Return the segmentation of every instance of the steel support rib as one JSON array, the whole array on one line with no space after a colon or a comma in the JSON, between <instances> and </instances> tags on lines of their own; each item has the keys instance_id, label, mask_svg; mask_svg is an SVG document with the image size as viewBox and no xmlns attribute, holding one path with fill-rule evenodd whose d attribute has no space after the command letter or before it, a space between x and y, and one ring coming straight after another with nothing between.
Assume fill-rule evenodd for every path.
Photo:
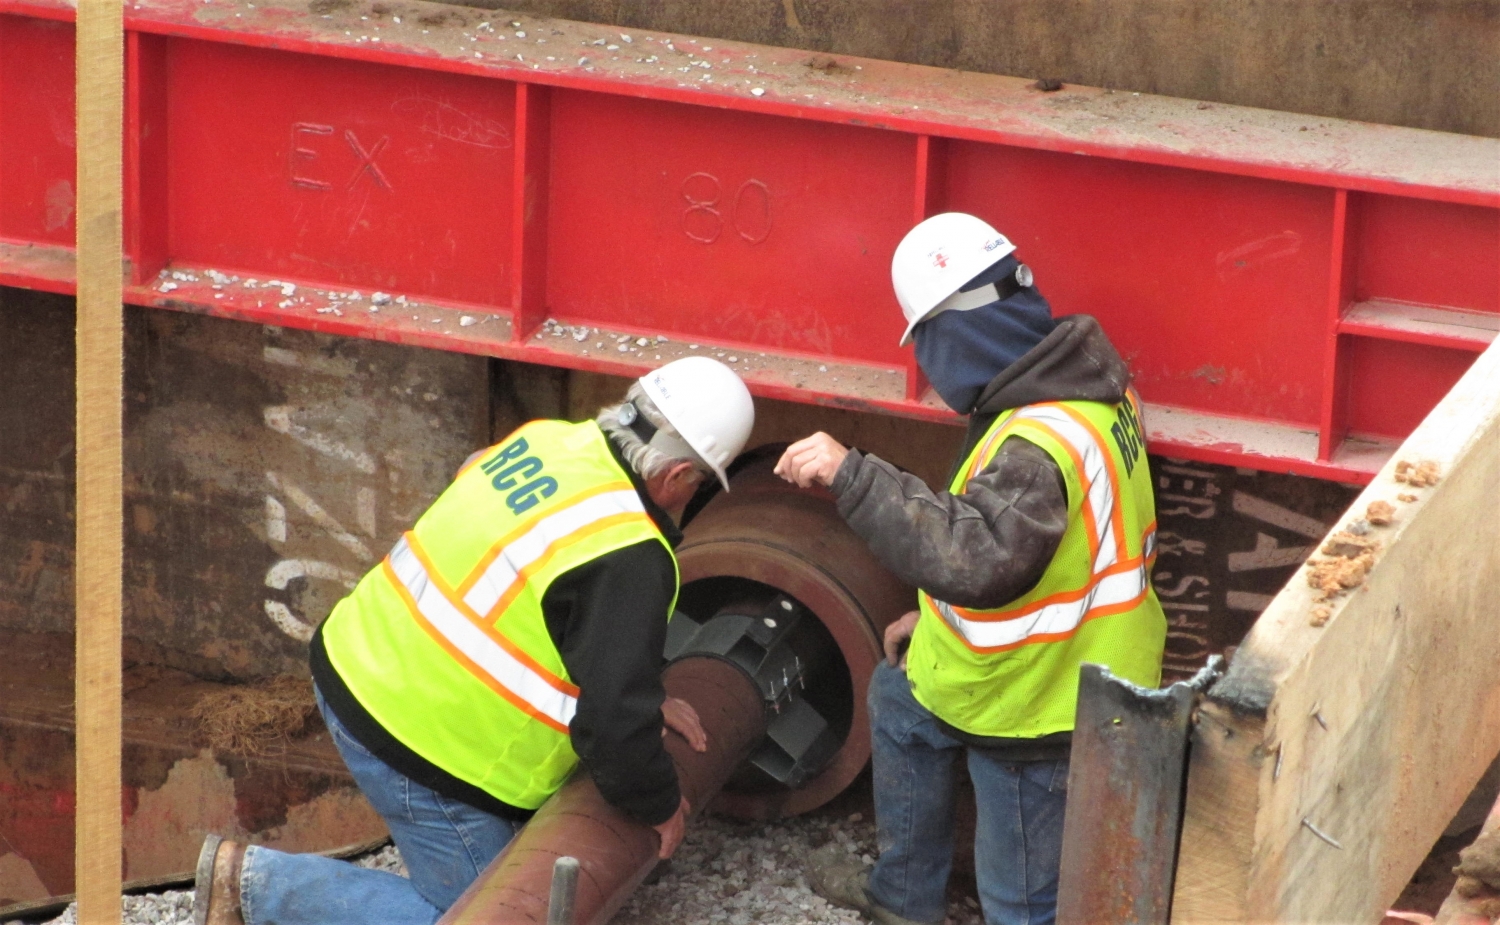
<instances>
[{"instance_id":1,"label":"steel support rib","mask_svg":"<svg viewBox=\"0 0 1500 925\"><path fill-rule=\"evenodd\" d=\"M632 374L698 347L735 357L757 395L952 421L895 341L900 325L885 274L896 239L919 217L948 208L977 212L1015 239L1058 314L1094 313L1135 367L1154 451L1182 457L1358 481L1366 478L1494 336L1500 308L1500 141L1073 87L1047 95L1016 79L845 57L836 70L808 68L804 52L421 3L313 12L300 1L146 0L127 11L127 302L615 374ZM71 288L71 211L61 166L71 155L48 127L71 118L71 78L54 53L74 12L63 0L0 0L0 176L0 283L59 291ZM371 297L383 291L405 300L371 313Z\"/></svg>"}]
</instances>

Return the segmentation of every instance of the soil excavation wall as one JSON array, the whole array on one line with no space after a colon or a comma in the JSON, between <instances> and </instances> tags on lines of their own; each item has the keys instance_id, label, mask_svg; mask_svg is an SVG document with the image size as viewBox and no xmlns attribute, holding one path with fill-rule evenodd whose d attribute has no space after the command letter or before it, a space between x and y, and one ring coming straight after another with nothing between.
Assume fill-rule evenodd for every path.
<instances>
[{"instance_id":1,"label":"soil excavation wall","mask_svg":"<svg viewBox=\"0 0 1500 925\"><path fill-rule=\"evenodd\" d=\"M1460 133L1500 136L1500 3L1490 0L987 0L740 0L731 4L688 0L469 0L462 5L512 9L565 18L1008 75L1059 79L1065 82Z\"/></svg>"}]
</instances>

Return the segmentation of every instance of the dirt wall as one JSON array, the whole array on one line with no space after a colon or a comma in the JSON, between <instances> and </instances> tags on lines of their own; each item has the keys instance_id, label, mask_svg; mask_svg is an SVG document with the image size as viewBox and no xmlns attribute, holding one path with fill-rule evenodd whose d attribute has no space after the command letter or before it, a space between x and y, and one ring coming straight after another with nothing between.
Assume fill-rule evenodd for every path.
<instances>
[{"instance_id":1,"label":"dirt wall","mask_svg":"<svg viewBox=\"0 0 1500 925\"><path fill-rule=\"evenodd\" d=\"M469 0L464 5L522 10L543 15L1009 75L1058 78L1066 82L1461 133L1500 136L1500 3L1495 0L988 0L739 0L730 4L693 0Z\"/></svg>"}]
</instances>

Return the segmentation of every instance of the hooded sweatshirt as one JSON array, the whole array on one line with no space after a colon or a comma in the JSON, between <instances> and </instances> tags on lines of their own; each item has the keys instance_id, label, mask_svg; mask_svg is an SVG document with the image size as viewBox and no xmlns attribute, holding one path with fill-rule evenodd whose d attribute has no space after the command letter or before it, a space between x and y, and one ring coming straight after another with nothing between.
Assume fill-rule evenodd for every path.
<instances>
[{"instance_id":1,"label":"hooded sweatshirt","mask_svg":"<svg viewBox=\"0 0 1500 925\"><path fill-rule=\"evenodd\" d=\"M1015 436L1004 440L994 458L957 494L932 490L920 479L870 454L851 449L831 485L841 514L887 568L903 580L955 605L980 609L1000 608L1033 589L1053 559L1068 524L1068 499L1063 475L1046 450ZM1115 404L1123 399L1131 378L1128 368L1092 316L1078 315L1059 319L1054 330L1029 351L993 377L976 398L954 474L1001 412L1044 401L1084 400ZM1039 740L1004 739L970 735L943 724L949 735L968 744L993 749L1008 760L1053 760L1067 756L1070 734L1062 733Z\"/></svg>"}]
</instances>

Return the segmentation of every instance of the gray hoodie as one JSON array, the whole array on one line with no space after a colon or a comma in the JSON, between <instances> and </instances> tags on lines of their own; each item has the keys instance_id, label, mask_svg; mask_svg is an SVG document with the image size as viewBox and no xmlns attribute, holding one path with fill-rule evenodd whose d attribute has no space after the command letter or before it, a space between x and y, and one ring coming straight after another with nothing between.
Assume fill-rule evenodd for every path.
<instances>
[{"instance_id":1,"label":"gray hoodie","mask_svg":"<svg viewBox=\"0 0 1500 925\"><path fill-rule=\"evenodd\" d=\"M852 449L831 485L841 514L887 568L904 580L949 603L967 608L994 609L1012 602L1034 587L1050 564L1067 526L1068 500L1063 475L1048 453L1025 439L1007 438L989 464L958 494L931 490L922 480L874 456ZM1113 404L1122 401L1132 376L1093 316L1077 315L1063 318L1042 342L994 378L981 394L970 417L965 442L953 468L955 473L1000 412L1030 404L1064 400L1087 400ZM972 745L1000 748L1013 760L1065 757L1068 733L1047 737L1046 741L980 738L946 727L955 737Z\"/></svg>"}]
</instances>

